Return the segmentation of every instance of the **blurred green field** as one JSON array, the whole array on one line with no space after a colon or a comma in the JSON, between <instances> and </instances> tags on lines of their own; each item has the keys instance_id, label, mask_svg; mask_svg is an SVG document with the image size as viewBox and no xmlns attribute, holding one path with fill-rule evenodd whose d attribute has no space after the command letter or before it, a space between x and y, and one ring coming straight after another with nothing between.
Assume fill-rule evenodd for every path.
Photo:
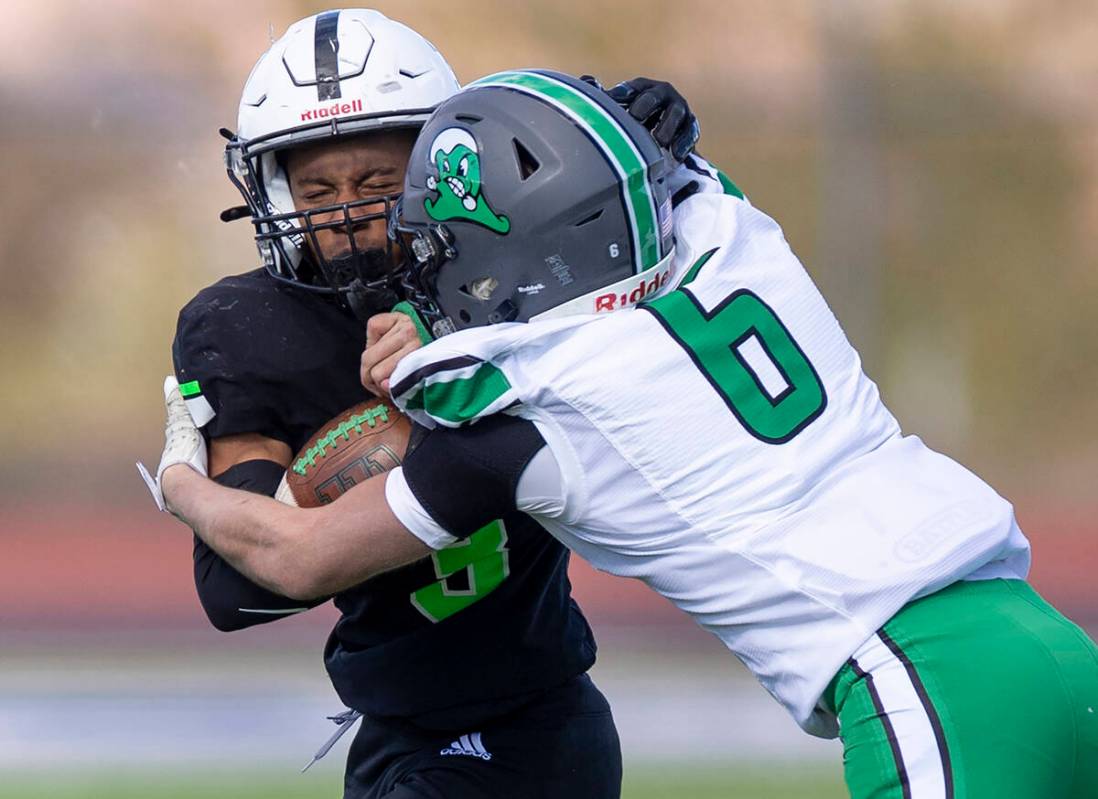
<instances>
[{"instance_id":1,"label":"blurred green field","mask_svg":"<svg viewBox=\"0 0 1098 799\"><path fill-rule=\"evenodd\" d=\"M0 798L5 799L146 799L184 799L224 797L235 799L335 799L341 795L341 773L333 768L300 776L277 769L245 775L220 771L184 770L175 767L165 772L135 771L119 772L93 769L87 774L74 773L0 774ZM847 796L837 768L809 768L784 764L765 769L758 766L730 767L706 765L677 764L664 766L651 765L627 769L622 799L789 799L804 797L815 799L840 799Z\"/></svg>"}]
</instances>

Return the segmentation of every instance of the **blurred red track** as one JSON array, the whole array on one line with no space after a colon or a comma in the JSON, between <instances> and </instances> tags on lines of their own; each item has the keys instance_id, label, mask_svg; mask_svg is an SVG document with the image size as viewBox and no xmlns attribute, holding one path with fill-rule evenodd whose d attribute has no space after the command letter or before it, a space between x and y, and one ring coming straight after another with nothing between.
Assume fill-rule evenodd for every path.
<instances>
[{"instance_id":1,"label":"blurred red track","mask_svg":"<svg viewBox=\"0 0 1098 799\"><path fill-rule=\"evenodd\" d=\"M29 631L39 629L102 629L110 627L203 628L207 626L193 589L191 566L191 535L182 525L167 516L147 509L59 506L51 508L20 507L0 509L0 537L5 555L0 564L0 629ZM1034 544L1033 584L1051 601L1076 620L1098 622L1098 525L1094 512L1024 513L1019 520ZM679 611L638 582L604 575L574 558L571 573L577 599L595 623L614 624L674 623L683 617Z\"/></svg>"}]
</instances>

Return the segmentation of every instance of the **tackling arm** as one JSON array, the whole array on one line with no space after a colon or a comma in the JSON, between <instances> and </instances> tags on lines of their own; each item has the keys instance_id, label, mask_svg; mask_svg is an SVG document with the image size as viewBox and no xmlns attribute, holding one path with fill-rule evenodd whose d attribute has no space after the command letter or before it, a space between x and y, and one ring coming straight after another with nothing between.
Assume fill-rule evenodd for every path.
<instances>
[{"instance_id":1,"label":"tackling arm","mask_svg":"<svg viewBox=\"0 0 1098 799\"><path fill-rule=\"evenodd\" d=\"M181 463L164 469L160 479L168 509L192 528L198 536L240 572L263 587L291 598L308 599L334 594L375 575L422 558L432 550L398 521L385 500L385 475L379 475L358 485L327 506L311 509L294 508L267 497L223 487Z\"/></svg>"}]
</instances>

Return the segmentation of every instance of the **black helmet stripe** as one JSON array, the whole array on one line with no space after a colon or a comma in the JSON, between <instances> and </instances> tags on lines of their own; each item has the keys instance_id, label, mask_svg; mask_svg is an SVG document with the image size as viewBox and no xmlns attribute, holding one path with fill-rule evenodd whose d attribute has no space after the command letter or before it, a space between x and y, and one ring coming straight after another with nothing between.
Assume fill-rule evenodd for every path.
<instances>
[{"instance_id":1,"label":"black helmet stripe","mask_svg":"<svg viewBox=\"0 0 1098 799\"><path fill-rule=\"evenodd\" d=\"M316 18L314 43L316 80L318 101L332 100L341 98L341 91L339 77L338 54L339 44L337 32L340 10L333 10L322 13Z\"/></svg>"}]
</instances>

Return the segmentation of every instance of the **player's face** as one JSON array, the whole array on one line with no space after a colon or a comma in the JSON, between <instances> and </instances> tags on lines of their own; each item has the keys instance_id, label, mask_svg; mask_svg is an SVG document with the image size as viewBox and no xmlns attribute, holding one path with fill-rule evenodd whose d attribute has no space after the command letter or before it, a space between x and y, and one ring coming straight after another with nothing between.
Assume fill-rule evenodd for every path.
<instances>
[{"instance_id":1,"label":"player's face","mask_svg":"<svg viewBox=\"0 0 1098 799\"><path fill-rule=\"evenodd\" d=\"M285 164L295 209L301 211L327 206L338 205L401 192L407 163L415 140L415 133L411 131L385 131L344 140L295 149L288 152ZM364 250L386 248L386 220L378 217L354 226L355 246ZM351 245L345 228L317 230L317 242L324 258L331 259L350 252ZM352 218L384 212L384 201L376 202L351 209ZM314 224L342 220L342 210L312 216Z\"/></svg>"}]
</instances>

